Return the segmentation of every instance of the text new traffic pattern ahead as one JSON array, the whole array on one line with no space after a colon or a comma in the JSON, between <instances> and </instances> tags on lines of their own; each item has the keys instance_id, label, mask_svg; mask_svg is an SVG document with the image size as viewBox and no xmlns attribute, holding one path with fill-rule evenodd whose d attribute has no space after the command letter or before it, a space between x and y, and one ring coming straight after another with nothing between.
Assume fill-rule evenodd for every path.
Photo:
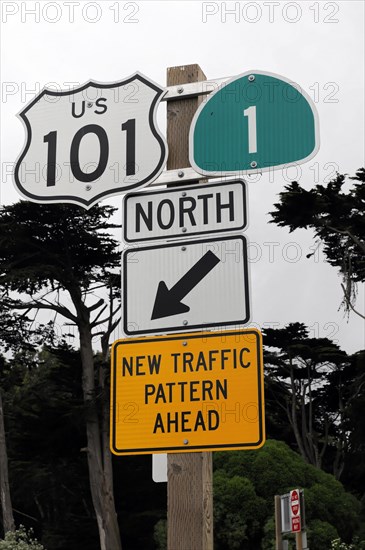
<instances>
[{"instance_id":1,"label":"text new traffic pattern ahead","mask_svg":"<svg viewBox=\"0 0 365 550\"><path fill-rule=\"evenodd\" d=\"M243 329L234 331L196 333L117 340L112 347L111 403L111 449L114 454L122 455L164 452L187 452L215 450L254 449L261 447L265 440L264 415L262 337L257 329Z\"/></svg>"}]
</instances>

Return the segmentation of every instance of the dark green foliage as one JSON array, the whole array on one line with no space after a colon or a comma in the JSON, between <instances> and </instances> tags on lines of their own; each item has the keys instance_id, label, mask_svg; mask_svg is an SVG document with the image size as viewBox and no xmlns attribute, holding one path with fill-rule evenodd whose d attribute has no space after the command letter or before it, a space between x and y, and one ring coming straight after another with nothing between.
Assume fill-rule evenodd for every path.
<instances>
[{"instance_id":1,"label":"dark green foliage","mask_svg":"<svg viewBox=\"0 0 365 550\"><path fill-rule=\"evenodd\" d=\"M323 250L328 262L339 269L343 276L344 282L344 304L347 310L352 309L356 291L354 284L365 281L365 168L357 170L355 177L348 178L356 182L349 191L343 191L347 183L346 175L339 174L326 185L316 185L313 189L307 190L295 181L285 187L285 191L279 194L280 202L273 205L277 209L270 213L272 217L271 223L275 223L282 227L288 227L291 232L299 228L310 228L314 230L315 235L324 246Z\"/></svg>"},{"instance_id":2,"label":"dark green foliage","mask_svg":"<svg viewBox=\"0 0 365 550\"><path fill-rule=\"evenodd\" d=\"M364 246L365 224L365 168L360 168L352 179L358 182L347 193L343 191L347 176L338 174L336 178L329 182L326 186L317 184L314 189L307 191L295 181L285 187L286 191L280 194L280 203L274 204L276 210L271 213L273 219L272 222L280 226L288 226L291 232L298 228L313 228L316 234L323 242L325 246L324 250L329 262L343 270L343 260L351 256L352 270L354 279L358 281L365 281L365 267L364 252L355 239L361 239Z\"/></svg>"},{"instance_id":3,"label":"dark green foliage","mask_svg":"<svg viewBox=\"0 0 365 550\"><path fill-rule=\"evenodd\" d=\"M154 539L156 546L156 550L167 550L167 520L165 519L160 519L156 524L154 530Z\"/></svg>"},{"instance_id":4,"label":"dark green foliage","mask_svg":"<svg viewBox=\"0 0 365 550\"><path fill-rule=\"evenodd\" d=\"M106 545L121 549L119 529L114 505L111 460L105 419L109 413L107 383L105 365L107 361L109 338L119 321L117 315L121 308L114 299L120 296L120 282L118 242L107 232L117 227L109 221L115 209L105 206L96 206L88 211L69 205L41 205L23 202L3 207L0 213L0 257L2 304L7 315L13 311L24 311L25 326L40 310L52 312L54 323L58 314L61 318L63 325L61 330L65 330L65 319L77 328L77 334L80 338L80 353L82 368L82 382L86 428L88 436L86 457L90 476L90 485L93 507L98 518L98 525L101 544L104 539ZM92 346L93 337L100 337L103 361L94 361Z\"/></svg>"},{"instance_id":5,"label":"dark green foliage","mask_svg":"<svg viewBox=\"0 0 365 550\"><path fill-rule=\"evenodd\" d=\"M356 449L352 442L354 438L359 442L361 428L356 428L356 422L351 421L353 411L362 403L365 387L364 362L365 356L362 351L350 357L328 338L309 338L307 328L302 323L292 323L281 329L266 329L264 336L264 359L266 374L266 395L270 417L278 425L281 417L283 425L290 426L292 433L291 439L282 431L279 436L296 447L307 462L331 472L339 479L350 466L352 453L356 452L358 459L363 455L361 446ZM269 431L273 425L269 423Z\"/></svg>"},{"instance_id":6,"label":"dark green foliage","mask_svg":"<svg viewBox=\"0 0 365 550\"><path fill-rule=\"evenodd\" d=\"M318 476L315 482L306 493L306 504L308 523L314 522L320 520L329 524L336 528L337 532L344 541L350 542L358 525L358 520L360 509L360 504L354 496L345 492L342 486L331 476L324 474L326 477Z\"/></svg>"},{"instance_id":7,"label":"dark green foliage","mask_svg":"<svg viewBox=\"0 0 365 550\"><path fill-rule=\"evenodd\" d=\"M43 546L34 537L32 530L27 531L21 524L18 530L12 531L8 531L5 535L4 540L0 540L0 550L45 550Z\"/></svg>"},{"instance_id":8,"label":"dark green foliage","mask_svg":"<svg viewBox=\"0 0 365 550\"><path fill-rule=\"evenodd\" d=\"M62 550L67 546L72 548L75 540L79 540L78 547L81 550L93 548L93 541L97 540L97 530L93 516L88 480L88 473L85 453L80 450L86 445L81 388L81 367L78 353L64 345L56 350L44 349L35 359L35 366L31 370L15 359L10 362L10 371L6 381L8 388L6 395L8 436L7 440L13 503L17 523L21 522L33 527L42 538L42 543L50 550Z\"/></svg>"},{"instance_id":9,"label":"dark green foliage","mask_svg":"<svg viewBox=\"0 0 365 550\"><path fill-rule=\"evenodd\" d=\"M154 541L154 532L156 523L166 518L167 498L167 488L166 483L155 483L152 479L152 455L137 455L133 456L114 457L114 470L115 496L122 536L123 550L155 550L157 546Z\"/></svg>"},{"instance_id":10,"label":"dark green foliage","mask_svg":"<svg viewBox=\"0 0 365 550\"><path fill-rule=\"evenodd\" d=\"M29 368L17 360L6 361L0 356L0 366L6 390L6 415L7 437L12 495L16 523L33 527L37 536L47 550L99 550L98 532L90 495L86 451L85 421L81 385L81 367L78 353L64 344L56 348L45 348L33 357L33 368ZM154 550L153 533L155 523L166 515L166 485L153 483L151 455L115 458L114 477L117 508L123 541L123 550Z\"/></svg>"},{"instance_id":11,"label":"dark green foliage","mask_svg":"<svg viewBox=\"0 0 365 550\"><path fill-rule=\"evenodd\" d=\"M308 531L308 538L310 542L312 548L323 548L323 549L331 547L331 542L339 537L335 526L325 521L314 519L311 524Z\"/></svg>"},{"instance_id":12,"label":"dark green foliage","mask_svg":"<svg viewBox=\"0 0 365 550\"><path fill-rule=\"evenodd\" d=\"M9 289L33 294L49 284L65 289L76 284L88 289L95 279L97 273L101 277L105 270L118 266L119 260L116 241L107 232L116 227L108 221L116 209L105 206L95 206L87 211L73 205L41 205L21 201L12 205L3 207L0 218L0 263L2 267L2 285Z\"/></svg>"},{"instance_id":13,"label":"dark green foliage","mask_svg":"<svg viewBox=\"0 0 365 550\"><path fill-rule=\"evenodd\" d=\"M98 548L95 510L104 523L99 535L115 542L119 539L119 528L115 521L111 469L111 455L108 447L107 418L109 413L108 400L108 352L110 336L119 323L120 303L120 256L117 242L109 233L117 227L109 221L115 208L97 206L88 211L69 205L44 205L23 202L0 209L0 254L2 305L5 310L2 322L7 331L1 343L15 353L7 382L9 410L14 418L9 444L14 492L21 513L31 517L42 526L42 538L55 550L63 547ZM75 336L80 336L80 352L82 368L67 359L64 364L78 377L76 385L77 395L72 393L73 389L64 387L60 371L53 380L53 370L46 366L53 362L51 357L43 358L37 354L40 342L54 345L53 325L39 331L41 340L33 340L33 320L40 309L51 312L53 318L77 327ZM31 345L25 354L22 341L11 327L14 321L18 322ZM91 348L97 338L101 344L101 353L95 357ZM151 529L160 516L150 513ZM145 512L143 528L138 533L148 532ZM17 438L16 426L23 425ZM91 472L92 483L85 477ZM89 437L86 443L86 423ZM25 313L15 315L13 310ZM67 331L63 323L61 331Z\"/></svg>"},{"instance_id":14,"label":"dark green foliage","mask_svg":"<svg viewBox=\"0 0 365 550\"><path fill-rule=\"evenodd\" d=\"M241 475L231 475L231 473L222 469L215 471L214 480L214 493L215 497L214 508L214 520L215 542L216 547L222 550L238 550L242 548L257 548L257 545L260 540L262 522L265 518L266 507L264 499L257 496L254 485L251 480Z\"/></svg>"},{"instance_id":15,"label":"dark green foliage","mask_svg":"<svg viewBox=\"0 0 365 550\"><path fill-rule=\"evenodd\" d=\"M274 512L274 496L284 494L295 488L304 488L305 492L306 518L309 529L309 548L329 548L329 544L322 546L315 541L339 536L349 543L359 526L360 502L350 494L345 492L343 486L330 475L308 464L296 453L282 442L270 440L259 451L223 452L214 454L215 473L214 478L215 527L216 550L224 550L231 548L246 550L261 548L261 542L267 549L275 547L271 545L274 534L273 516Z\"/></svg>"}]
</instances>

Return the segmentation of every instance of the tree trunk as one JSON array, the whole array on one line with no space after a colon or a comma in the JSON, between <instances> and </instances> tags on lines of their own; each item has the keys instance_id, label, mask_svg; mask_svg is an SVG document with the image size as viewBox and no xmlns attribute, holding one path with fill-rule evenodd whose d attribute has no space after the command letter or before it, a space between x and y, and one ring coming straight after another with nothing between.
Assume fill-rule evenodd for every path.
<instances>
[{"instance_id":1,"label":"tree trunk","mask_svg":"<svg viewBox=\"0 0 365 550\"><path fill-rule=\"evenodd\" d=\"M85 305L81 306L82 320L79 315L80 348L83 374L82 380L86 418L87 442L87 452L91 493L99 531L100 545L101 550L122 550L119 528L115 508L111 462L109 446L104 445L109 435L105 433L106 423L100 420L96 401L95 388L95 375L94 358L92 348L92 336L90 326L89 313Z\"/></svg>"},{"instance_id":2,"label":"tree trunk","mask_svg":"<svg viewBox=\"0 0 365 550\"><path fill-rule=\"evenodd\" d=\"M289 358L290 364L290 376L292 396L291 399L291 409L288 413L290 423L293 429L294 434L299 451L303 458L308 462L308 457L307 457L303 443L298 426L297 409L297 399L293 368L292 360L293 359Z\"/></svg>"},{"instance_id":3,"label":"tree trunk","mask_svg":"<svg viewBox=\"0 0 365 550\"><path fill-rule=\"evenodd\" d=\"M8 462L6 444L3 409L1 389L0 391L0 480L1 502L2 513L4 533L15 530L15 524L13 515L8 474Z\"/></svg>"},{"instance_id":4,"label":"tree trunk","mask_svg":"<svg viewBox=\"0 0 365 550\"><path fill-rule=\"evenodd\" d=\"M113 476L112 455L110 451L110 394L105 382L107 369L107 355L103 354L100 378L100 385L102 389L103 396L102 403L101 419L102 439L101 439L104 470L104 474L106 493L110 495L111 501L111 506L114 511L116 521L117 517L115 511L114 493L113 484ZM120 541L119 528L117 523L119 540ZM119 547L115 546L117 548L121 548L121 542L119 542Z\"/></svg>"},{"instance_id":5,"label":"tree trunk","mask_svg":"<svg viewBox=\"0 0 365 550\"><path fill-rule=\"evenodd\" d=\"M344 450L342 445L340 441L337 445L335 458L333 468L333 474L335 478L335 479L339 481L343 472L345 463L344 462Z\"/></svg>"},{"instance_id":6,"label":"tree trunk","mask_svg":"<svg viewBox=\"0 0 365 550\"><path fill-rule=\"evenodd\" d=\"M342 397L342 389L340 384L339 391L339 405L338 405L340 421L339 424L339 431L338 440L336 446L336 453L334 462L333 467L333 473L336 479L339 480L343 472L345 464L345 453L347 445L347 437L346 435L344 407Z\"/></svg>"}]
</instances>

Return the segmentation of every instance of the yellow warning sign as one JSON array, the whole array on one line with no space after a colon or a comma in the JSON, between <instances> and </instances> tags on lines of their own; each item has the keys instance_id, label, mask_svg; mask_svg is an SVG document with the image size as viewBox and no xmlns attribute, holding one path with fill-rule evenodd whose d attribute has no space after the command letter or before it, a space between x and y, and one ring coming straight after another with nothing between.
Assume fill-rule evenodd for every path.
<instances>
[{"instance_id":1,"label":"yellow warning sign","mask_svg":"<svg viewBox=\"0 0 365 550\"><path fill-rule=\"evenodd\" d=\"M237 449L255 449L263 445L265 440L264 416L262 341L261 333L256 328L221 332L202 332L185 334L122 339L115 342L112 348L111 393L111 451L118 455L166 452L186 452Z\"/></svg>"}]
</instances>

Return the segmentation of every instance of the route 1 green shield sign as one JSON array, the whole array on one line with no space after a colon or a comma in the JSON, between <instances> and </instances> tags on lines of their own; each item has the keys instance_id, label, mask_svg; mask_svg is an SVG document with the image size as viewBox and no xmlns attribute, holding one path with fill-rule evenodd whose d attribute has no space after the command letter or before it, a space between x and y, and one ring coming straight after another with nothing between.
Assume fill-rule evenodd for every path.
<instances>
[{"instance_id":1,"label":"route 1 green shield sign","mask_svg":"<svg viewBox=\"0 0 365 550\"><path fill-rule=\"evenodd\" d=\"M281 76L261 71L250 71L225 83L209 96L208 100L201 104L194 117L190 128L189 145L190 163L195 170L205 175L221 175L242 174L281 168L294 163L301 164L311 159L319 150L319 128L317 111L309 96L296 84Z\"/></svg>"}]
</instances>

